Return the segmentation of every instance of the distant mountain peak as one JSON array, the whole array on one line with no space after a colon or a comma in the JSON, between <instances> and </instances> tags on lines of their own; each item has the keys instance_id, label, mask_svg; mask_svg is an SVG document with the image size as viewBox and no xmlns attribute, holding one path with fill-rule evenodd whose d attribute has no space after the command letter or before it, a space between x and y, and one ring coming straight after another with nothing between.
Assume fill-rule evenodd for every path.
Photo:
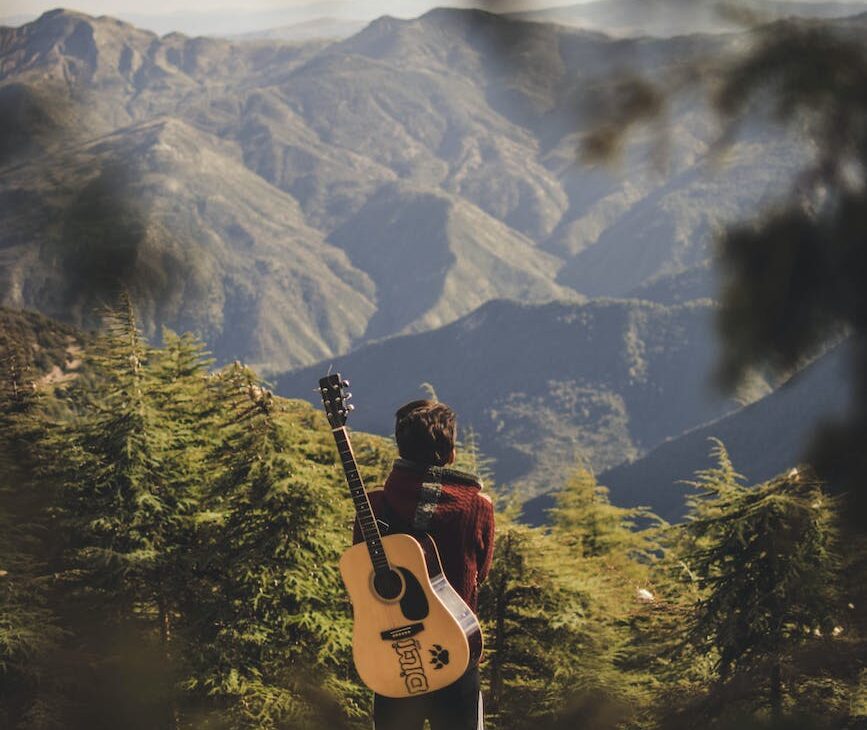
<instances>
[{"instance_id":1,"label":"distant mountain peak","mask_svg":"<svg viewBox=\"0 0 867 730\"><path fill-rule=\"evenodd\" d=\"M133 31L149 33L149 31L141 31L131 24L109 15L94 16L80 11L66 8L56 8L45 12L37 18L29 23L25 24L22 28L30 27L34 28L43 27L65 21L69 22L73 21L79 23L84 22L91 26L115 27Z\"/></svg>"},{"instance_id":2,"label":"distant mountain peak","mask_svg":"<svg viewBox=\"0 0 867 730\"><path fill-rule=\"evenodd\" d=\"M414 22L422 27L433 28L462 36L466 35L467 29L490 28L504 28L513 25L515 21L503 15L476 8L465 8L439 7L431 10L421 16Z\"/></svg>"},{"instance_id":3,"label":"distant mountain peak","mask_svg":"<svg viewBox=\"0 0 867 730\"><path fill-rule=\"evenodd\" d=\"M66 8L56 8L51 10L46 11L35 20L34 23L39 23L45 20L61 17L68 17L80 19L86 19L93 20L93 16L91 16L82 12Z\"/></svg>"},{"instance_id":4,"label":"distant mountain peak","mask_svg":"<svg viewBox=\"0 0 867 730\"><path fill-rule=\"evenodd\" d=\"M363 31L380 32L387 31L389 32L402 26L409 25L412 21L402 19L388 15L382 15L369 23Z\"/></svg>"},{"instance_id":5,"label":"distant mountain peak","mask_svg":"<svg viewBox=\"0 0 867 730\"><path fill-rule=\"evenodd\" d=\"M420 16L419 20L430 20L480 18L485 18L494 21L498 21L502 20L502 16L481 9L475 8L436 7L432 9Z\"/></svg>"}]
</instances>

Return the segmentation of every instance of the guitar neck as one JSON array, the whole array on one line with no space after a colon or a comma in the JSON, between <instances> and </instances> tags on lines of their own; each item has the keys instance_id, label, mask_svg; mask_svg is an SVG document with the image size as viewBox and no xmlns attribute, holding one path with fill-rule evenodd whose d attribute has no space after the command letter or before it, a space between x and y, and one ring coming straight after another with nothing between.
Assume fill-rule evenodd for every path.
<instances>
[{"instance_id":1,"label":"guitar neck","mask_svg":"<svg viewBox=\"0 0 867 730\"><path fill-rule=\"evenodd\" d=\"M377 573L388 572L390 567L381 542L381 534L366 491L359 473L358 468L346 428L345 426L332 429L360 527L374 567Z\"/></svg>"}]
</instances>

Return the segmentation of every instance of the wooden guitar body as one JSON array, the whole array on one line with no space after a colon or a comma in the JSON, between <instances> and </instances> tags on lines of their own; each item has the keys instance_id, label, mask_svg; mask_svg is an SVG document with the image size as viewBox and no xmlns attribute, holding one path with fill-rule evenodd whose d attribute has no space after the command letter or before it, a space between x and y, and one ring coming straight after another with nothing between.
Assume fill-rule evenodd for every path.
<instances>
[{"instance_id":1,"label":"wooden guitar body","mask_svg":"<svg viewBox=\"0 0 867 730\"><path fill-rule=\"evenodd\" d=\"M345 551L340 561L339 568L352 603L354 616L353 655L356 668L364 683L379 694L390 697L407 697L438 690L455 682L479 659L482 649L482 636L477 618L444 577L435 544L428 535L392 534L381 538L390 566L400 577L384 597L378 592L370 556L363 542Z\"/></svg>"}]
</instances>

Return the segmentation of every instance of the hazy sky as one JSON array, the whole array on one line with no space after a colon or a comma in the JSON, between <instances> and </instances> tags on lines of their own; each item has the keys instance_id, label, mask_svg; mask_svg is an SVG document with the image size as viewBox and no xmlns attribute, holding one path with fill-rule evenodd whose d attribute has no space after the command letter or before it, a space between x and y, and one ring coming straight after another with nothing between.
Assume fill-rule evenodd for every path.
<instances>
[{"instance_id":1,"label":"hazy sky","mask_svg":"<svg viewBox=\"0 0 867 730\"><path fill-rule=\"evenodd\" d=\"M0 17L19 15L35 15L57 7L67 7L94 15L117 15L121 14L148 15L195 12L204 13L223 10L237 9L241 12L252 12L320 5L336 5L337 3L320 3L309 0L146 0L66 0L0 0ZM456 5L472 5L471 0L450 0L423 2L412 0L352 0L351 4L359 18L380 16L384 12L394 13L402 5L406 5L406 14L413 14L419 6ZM573 4L582 0L502 0L502 4L510 9L529 6L544 7Z\"/></svg>"},{"instance_id":2,"label":"hazy sky","mask_svg":"<svg viewBox=\"0 0 867 730\"><path fill-rule=\"evenodd\" d=\"M24 14L33 15L58 7L67 7L95 15L132 14L141 15L180 12L204 12L228 9L242 9L246 11L276 10L281 8L311 6L324 3L307 0L70 0L0 0L0 17ZM403 4L407 6L407 12L413 12L421 3L433 7L439 5L462 5L477 4L467 0L444 0L438 4L435 0L425 3L415 0L355 0L351 0L351 4L357 8L360 17L380 15L383 8L391 12L394 8ZM499 0L498 4L506 5L510 11L516 6L549 7L574 4L587 0Z\"/></svg>"},{"instance_id":3,"label":"hazy sky","mask_svg":"<svg viewBox=\"0 0 867 730\"><path fill-rule=\"evenodd\" d=\"M417 0L0 0L0 22L17 25L31 20L47 10L62 6L94 15L110 15L162 34L176 30L191 35L229 35L291 25L310 20L325 17L368 21L385 14L405 18L416 17L436 6L467 7L483 6L503 11L571 5L588 0L487 0Z\"/></svg>"},{"instance_id":4,"label":"hazy sky","mask_svg":"<svg viewBox=\"0 0 867 730\"><path fill-rule=\"evenodd\" d=\"M64 7L96 16L109 15L162 34L176 30L191 35L228 35L290 25L324 17L368 21L385 14L405 18L416 17L437 6L470 7L484 5L507 11L572 4L587 0L489 0L486 5L485 0L146 0L0 0L0 24L18 25L32 20L45 11L58 7Z\"/></svg>"},{"instance_id":5,"label":"hazy sky","mask_svg":"<svg viewBox=\"0 0 867 730\"><path fill-rule=\"evenodd\" d=\"M296 25L303 22L325 18L368 22L385 14L403 18L415 18L438 6L461 7L484 7L507 11L569 5L588 0L480 0L0 0L0 25L20 25L33 20L47 10L62 7L96 16L105 15L112 16L162 35L174 31L190 35L228 36Z\"/></svg>"}]
</instances>

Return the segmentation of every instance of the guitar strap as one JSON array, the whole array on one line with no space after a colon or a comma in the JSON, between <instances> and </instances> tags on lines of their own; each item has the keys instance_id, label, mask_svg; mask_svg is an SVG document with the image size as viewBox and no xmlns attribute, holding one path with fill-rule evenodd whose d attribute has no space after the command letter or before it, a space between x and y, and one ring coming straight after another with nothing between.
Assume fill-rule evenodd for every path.
<instances>
[{"instance_id":1,"label":"guitar strap","mask_svg":"<svg viewBox=\"0 0 867 730\"><path fill-rule=\"evenodd\" d=\"M379 527L381 535L392 534L389 523L377 517L376 521Z\"/></svg>"},{"instance_id":2,"label":"guitar strap","mask_svg":"<svg viewBox=\"0 0 867 730\"><path fill-rule=\"evenodd\" d=\"M415 531L405 524L392 509L387 499L383 496L382 503L382 508L384 520L377 518L381 531L385 534L407 534L412 535Z\"/></svg>"},{"instance_id":3,"label":"guitar strap","mask_svg":"<svg viewBox=\"0 0 867 730\"><path fill-rule=\"evenodd\" d=\"M384 520L377 518L380 529L383 534L394 534L404 532L399 525L399 521L390 506L387 499L383 495L382 504L382 508Z\"/></svg>"}]
</instances>

